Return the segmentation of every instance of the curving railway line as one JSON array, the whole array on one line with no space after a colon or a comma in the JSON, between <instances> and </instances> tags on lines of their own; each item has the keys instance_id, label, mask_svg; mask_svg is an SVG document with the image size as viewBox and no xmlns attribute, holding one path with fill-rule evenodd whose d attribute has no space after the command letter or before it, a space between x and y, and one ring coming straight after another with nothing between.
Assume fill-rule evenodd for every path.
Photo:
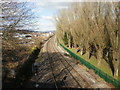
<instances>
[{"instance_id":1,"label":"curving railway line","mask_svg":"<svg viewBox=\"0 0 120 90\"><path fill-rule=\"evenodd\" d=\"M67 61L67 59L62 54L58 53L58 55L62 57L62 59L59 59L66 68L69 71L70 75L72 76L74 80L78 83L79 86L80 86L80 88L94 88L76 71L76 69L74 69L74 66L71 65L70 62ZM56 52L59 52L59 49L56 47L56 45L54 45L55 47L53 47L53 48ZM71 73L71 70L69 68L67 68L67 66L71 67L71 69L74 71ZM76 73L76 76L80 78L77 78L74 76L73 73ZM54 42L54 41L53 41ZM55 43L54 44L55 44Z\"/></svg>"},{"instance_id":2,"label":"curving railway line","mask_svg":"<svg viewBox=\"0 0 120 90\"><path fill-rule=\"evenodd\" d=\"M81 76L73 67L66 59L62 54L58 53L55 54L58 56L58 60L62 63L60 64L63 64L66 70L67 70L74 80L78 85L79 88L89 88L87 87L92 88L89 83L85 80L83 80L85 79L81 77ZM59 52L59 51L56 46L54 42L53 44L54 40L53 42L54 39L51 39L51 43L50 44L52 48L52 50L56 51L54 52ZM69 68L68 69L68 67L69 67ZM72 72L71 73L71 71L72 71Z\"/></svg>"},{"instance_id":3,"label":"curving railway line","mask_svg":"<svg viewBox=\"0 0 120 90\"><path fill-rule=\"evenodd\" d=\"M54 35L50 40L45 43L44 48L44 55L43 60L41 60L39 68L39 73L38 77L39 77L37 81L40 85L40 88L56 88L58 90L60 88L69 88L67 89L72 88L110 88L107 84L102 82L95 79L94 76L91 75L86 71L79 67L79 65L74 62L74 61L67 57L63 55L63 53L58 47L55 42L55 40Z\"/></svg>"}]
</instances>

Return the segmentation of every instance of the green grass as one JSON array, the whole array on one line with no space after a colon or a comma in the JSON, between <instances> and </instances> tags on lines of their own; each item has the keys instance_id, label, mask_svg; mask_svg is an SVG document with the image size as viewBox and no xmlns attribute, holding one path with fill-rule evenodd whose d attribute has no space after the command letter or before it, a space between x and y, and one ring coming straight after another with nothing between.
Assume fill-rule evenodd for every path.
<instances>
[{"instance_id":1,"label":"green grass","mask_svg":"<svg viewBox=\"0 0 120 90\"><path fill-rule=\"evenodd\" d=\"M117 76L113 76L110 68L106 61L103 59L100 66L99 64L98 66L98 61L100 60L98 60L94 57L93 56L89 59L87 59L87 53L83 55L80 54L80 52L77 53L74 48L70 48L66 47L62 42L62 45L77 55L82 58L96 67L106 73L110 76L116 79L118 79L118 77Z\"/></svg>"}]
</instances>

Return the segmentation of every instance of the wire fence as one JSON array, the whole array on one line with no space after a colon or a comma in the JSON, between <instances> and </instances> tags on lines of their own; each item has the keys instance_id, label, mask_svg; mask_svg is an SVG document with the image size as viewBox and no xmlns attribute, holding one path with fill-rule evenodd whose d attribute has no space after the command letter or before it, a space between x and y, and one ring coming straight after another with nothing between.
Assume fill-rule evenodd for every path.
<instances>
[{"instance_id":1,"label":"wire fence","mask_svg":"<svg viewBox=\"0 0 120 90\"><path fill-rule=\"evenodd\" d=\"M94 70L94 72L102 78L107 82L113 84L116 88L120 88L120 81L117 80L113 78L107 74L96 67L82 58L77 55L65 47L59 42L58 42L60 45L61 46L74 58L78 60L88 68Z\"/></svg>"}]
</instances>

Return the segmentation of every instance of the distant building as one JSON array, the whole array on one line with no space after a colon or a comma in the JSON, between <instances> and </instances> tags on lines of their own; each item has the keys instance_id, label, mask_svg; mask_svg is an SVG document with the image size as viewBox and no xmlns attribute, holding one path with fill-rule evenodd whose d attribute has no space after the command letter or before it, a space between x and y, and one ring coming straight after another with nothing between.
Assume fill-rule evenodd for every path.
<instances>
[{"instance_id":1,"label":"distant building","mask_svg":"<svg viewBox=\"0 0 120 90\"><path fill-rule=\"evenodd\" d=\"M24 34L16 33L16 35L14 37L21 39L24 38L31 39L32 37L32 35L30 34Z\"/></svg>"}]
</instances>

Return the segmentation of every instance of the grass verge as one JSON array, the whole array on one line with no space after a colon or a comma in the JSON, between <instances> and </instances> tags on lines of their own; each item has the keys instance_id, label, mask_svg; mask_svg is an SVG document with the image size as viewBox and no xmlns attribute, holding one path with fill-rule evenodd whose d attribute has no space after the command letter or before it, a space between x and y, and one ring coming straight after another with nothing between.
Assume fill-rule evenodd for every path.
<instances>
[{"instance_id":1,"label":"grass verge","mask_svg":"<svg viewBox=\"0 0 120 90\"><path fill-rule=\"evenodd\" d=\"M101 65L98 65L98 61L100 60L98 60L94 57L93 56L89 59L87 59L87 53L83 55L81 55L79 51L79 53L76 52L76 49L72 48L69 48L62 43L62 45L71 51L75 54L82 58L86 61L93 65L99 69L107 74L115 79L119 79L118 78L115 74L115 76L113 76L111 70L109 66L106 62L107 61L103 60L102 61Z\"/></svg>"}]
</instances>

